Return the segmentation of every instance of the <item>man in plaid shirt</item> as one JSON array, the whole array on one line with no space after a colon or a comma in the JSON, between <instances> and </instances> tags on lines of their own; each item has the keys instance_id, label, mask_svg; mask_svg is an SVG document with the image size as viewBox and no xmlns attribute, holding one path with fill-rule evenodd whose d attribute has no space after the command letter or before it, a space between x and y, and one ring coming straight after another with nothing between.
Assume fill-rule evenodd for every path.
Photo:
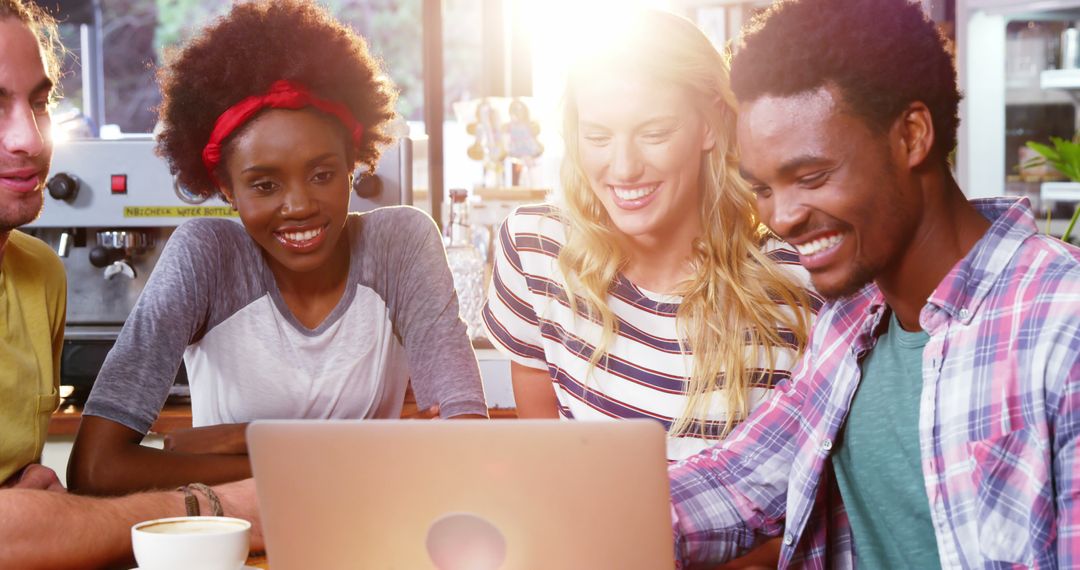
<instances>
[{"instance_id":1,"label":"man in plaid shirt","mask_svg":"<svg viewBox=\"0 0 1080 570\"><path fill-rule=\"evenodd\" d=\"M902 0L798 0L775 5L750 26L732 64L732 86L741 105L738 130L742 169L757 198L763 223L796 247L819 292L831 300L819 313L810 344L789 382L721 444L670 468L677 557L684 566L728 560L770 536L783 536L780 567L839 568L929 568L1080 567L1080 463L1077 458L1080 413L1080 250L1038 233L1027 200L967 200L952 176L946 157L956 144L958 95L955 70L942 38L918 5Z\"/></svg>"}]
</instances>

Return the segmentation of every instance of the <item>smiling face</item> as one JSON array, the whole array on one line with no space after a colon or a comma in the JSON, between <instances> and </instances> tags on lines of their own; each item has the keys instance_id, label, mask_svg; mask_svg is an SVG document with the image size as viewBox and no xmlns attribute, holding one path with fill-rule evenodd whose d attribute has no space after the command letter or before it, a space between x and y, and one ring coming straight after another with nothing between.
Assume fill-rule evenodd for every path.
<instances>
[{"instance_id":1,"label":"smiling face","mask_svg":"<svg viewBox=\"0 0 1080 570\"><path fill-rule=\"evenodd\" d=\"M714 146L714 135L696 110L697 106L688 92L677 86L623 73L609 72L590 77L576 88L574 98L578 116L577 144L579 161L592 189L618 230L632 239L657 239L685 233L699 234L701 193L698 182L703 153Z\"/></svg>"},{"instance_id":2,"label":"smiling face","mask_svg":"<svg viewBox=\"0 0 1080 570\"><path fill-rule=\"evenodd\" d=\"M349 166L344 131L335 120L311 110L288 110L272 109L264 112L246 125L227 146L224 165L225 172L223 192L236 208L247 231L265 252L275 275L303 275L340 269L340 261L349 259L347 242L342 238L350 199Z\"/></svg>"},{"instance_id":3,"label":"smiling face","mask_svg":"<svg viewBox=\"0 0 1080 570\"><path fill-rule=\"evenodd\" d=\"M15 18L0 18L0 234L33 221L40 214L43 204L43 190L52 155L49 102L53 82L47 77L38 43L28 27Z\"/></svg>"},{"instance_id":4,"label":"smiling face","mask_svg":"<svg viewBox=\"0 0 1080 570\"><path fill-rule=\"evenodd\" d=\"M760 217L772 230L799 250L801 264L809 271L816 290L828 298L847 297L892 268L898 267L918 227L923 206L921 194L912 187L910 172L904 158L902 131L895 123L886 133L871 128L863 119L843 110L843 103L832 89L823 87L810 92L785 97L765 96L743 105L738 118L738 134L743 174L756 194Z\"/></svg>"}]
</instances>

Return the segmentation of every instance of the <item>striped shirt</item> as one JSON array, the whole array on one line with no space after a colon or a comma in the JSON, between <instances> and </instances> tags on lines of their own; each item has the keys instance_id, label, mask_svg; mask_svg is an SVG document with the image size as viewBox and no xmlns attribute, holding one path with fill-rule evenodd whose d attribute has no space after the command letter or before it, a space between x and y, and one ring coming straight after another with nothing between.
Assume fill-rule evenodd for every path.
<instances>
[{"instance_id":1,"label":"striped shirt","mask_svg":"<svg viewBox=\"0 0 1080 570\"><path fill-rule=\"evenodd\" d=\"M991 199L972 202L993 223L988 231L937 287L920 313L920 326L931 336L923 351L919 425L921 467L942 568L1072 568L1080 566L1080 467L1077 444L1080 433L1080 250L1039 234L1026 200ZM783 535L780 567L853 568L856 564L849 522L837 489L830 454L860 379L859 361L873 349L880 321L887 312L880 290L872 284L852 298L827 304L819 315L807 353L778 394L717 447L670 467L676 552L683 565L732 558L765 536Z\"/></svg>"},{"instance_id":2,"label":"striped shirt","mask_svg":"<svg viewBox=\"0 0 1080 570\"><path fill-rule=\"evenodd\" d=\"M652 418L668 427L685 412L687 379L692 368L692 356L681 349L675 321L681 297L645 291L620 275L606 299L617 320L617 333L604 356L591 370L589 362L601 335L601 325L570 311L556 259L566 236L559 212L553 205L519 207L503 224L498 234L492 281L482 316L493 344L520 365L549 371L555 390L562 419ZM708 447L720 439L726 419L725 394L718 390L686 434L668 439L668 459L682 459ZM768 370L765 354L755 366L750 398L752 408L764 401L776 383L787 378L796 355L794 348L775 350L775 370ZM796 253L780 241L767 244L770 257L791 270L798 283L808 287L808 276L798 263ZM794 339L790 331L780 330L785 339Z\"/></svg>"}]
</instances>

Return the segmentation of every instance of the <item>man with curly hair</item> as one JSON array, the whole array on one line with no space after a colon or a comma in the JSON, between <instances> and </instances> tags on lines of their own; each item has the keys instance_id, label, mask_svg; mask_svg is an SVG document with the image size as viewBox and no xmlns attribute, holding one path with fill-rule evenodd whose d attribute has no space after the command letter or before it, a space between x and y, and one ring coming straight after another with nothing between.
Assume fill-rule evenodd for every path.
<instances>
[{"instance_id":1,"label":"man with curly hair","mask_svg":"<svg viewBox=\"0 0 1080 570\"><path fill-rule=\"evenodd\" d=\"M1080 564L1080 482L1077 443L1080 432L1080 250L1038 233L1027 199L967 200L954 179L947 158L956 143L958 95L955 70L941 35L918 4L902 0L796 0L778 3L750 25L732 63L732 85L741 106L738 127L741 169L755 194L763 221L796 249L817 290L830 300L819 313L806 354L776 397L719 445L670 469L677 556L686 565L730 559L769 536L783 536L780 567L843 568L921 568L1074 567Z\"/></svg>"},{"instance_id":2,"label":"man with curly hair","mask_svg":"<svg viewBox=\"0 0 1080 570\"><path fill-rule=\"evenodd\" d=\"M66 280L63 266L56 254L44 243L15 229L36 219L43 208L43 191L51 159L50 108L58 75L54 20L35 6L18 0L0 0L0 487L55 488L61 486L54 472L39 463L49 420L59 402L58 391L66 305Z\"/></svg>"},{"instance_id":3,"label":"man with curly hair","mask_svg":"<svg viewBox=\"0 0 1080 570\"><path fill-rule=\"evenodd\" d=\"M79 491L108 494L196 482L226 482L251 475L243 432L247 422L262 418L348 419L400 417L407 382L411 382L421 409L436 408L443 417L487 417L477 361L465 331L440 236L431 218L413 207L384 208L361 214L349 214L352 174L358 163L373 171L382 146L388 143L396 93L362 38L310 0L260 1L239 3L175 54L160 74L162 92L160 153L169 161L180 183L196 194L221 196L235 208L242 224L220 219L192 220L175 230L93 386L69 465L69 484ZM181 361L185 362L191 387L193 422L200 435L160 451L139 444L156 419Z\"/></svg>"}]
</instances>

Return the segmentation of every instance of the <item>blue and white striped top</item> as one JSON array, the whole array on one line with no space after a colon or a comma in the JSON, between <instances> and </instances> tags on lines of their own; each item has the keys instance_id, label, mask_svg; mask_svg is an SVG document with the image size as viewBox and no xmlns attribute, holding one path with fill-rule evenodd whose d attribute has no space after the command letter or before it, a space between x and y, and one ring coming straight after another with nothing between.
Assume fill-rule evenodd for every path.
<instances>
[{"instance_id":1,"label":"blue and white striped top","mask_svg":"<svg viewBox=\"0 0 1080 570\"><path fill-rule=\"evenodd\" d=\"M617 319L617 333L606 354L590 372L589 360L601 335L601 326L580 315L573 315L567 303L557 257L565 238L564 224L555 205L521 206L505 221L498 233L494 269L483 316L492 343L519 365L549 370L559 403L560 416L567 419L653 418L668 427L683 413L687 402L686 384L693 365L691 353L684 353L677 339L676 316L681 297L646 291L620 275L607 300ZM687 434L668 439L668 460L683 459L717 442L726 418L726 397L718 391L707 413L695 418L696 423ZM775 384L788 376L796 355L793 346L775 353L775 369L768 370L764 354L757 366L750 397L752 408L766 400ZM782 242L773 240L764 245L772 259L791 271L798 283L809 288L809 277L799 264L797 254ZM781 330L783 337L793 339L791 331ZM700 434L701 421L705 426L705 435Z\"/></svg>"}]
</instances>

